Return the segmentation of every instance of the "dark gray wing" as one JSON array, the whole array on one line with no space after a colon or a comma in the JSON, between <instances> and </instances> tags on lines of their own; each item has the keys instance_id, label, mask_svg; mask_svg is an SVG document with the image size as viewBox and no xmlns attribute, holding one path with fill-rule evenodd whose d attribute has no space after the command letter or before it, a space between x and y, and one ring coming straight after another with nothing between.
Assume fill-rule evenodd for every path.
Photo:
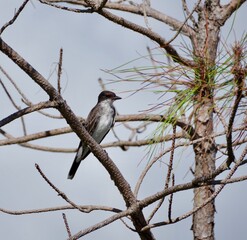
<instances>
[{"instance_id":1,"label":"dark gray wing","mask_svg":"<svg viewBox=\"0 0 247 240\"><path fill-rule=\"evenodd\" d=\"M82 160L84 160L89 154L91 152L87 145L85 144L81 141L78 147L76 155L72 165L68 174L68 179L73 179L74 176ZM97 116L93 116L97 114L95 111L96 109L96 105L90 112L87 118L85 125L85 127L90 134L91 136L92 134L93 129L95 129L97 122Z\"/></svg>"}]
</instances>

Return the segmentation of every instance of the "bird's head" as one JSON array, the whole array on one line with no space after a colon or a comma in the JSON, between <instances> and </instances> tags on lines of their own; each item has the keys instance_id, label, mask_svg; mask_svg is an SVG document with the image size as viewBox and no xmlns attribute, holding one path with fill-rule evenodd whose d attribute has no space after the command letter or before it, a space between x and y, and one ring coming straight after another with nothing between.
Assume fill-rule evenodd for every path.
<instances>
[{"instance_id":1,"label":"bird's head","mask_svg":"<svg viewBox=\"0 0 247 240\"><path fill-rule=\"evenodd\" d=\"M118 100L122 98L118 96L113 92L109 91L103 91L99 94L98 99L98 103L103 101L106 100L112 100L112 102L116 100Z\"/></svg>"}]
</instances>

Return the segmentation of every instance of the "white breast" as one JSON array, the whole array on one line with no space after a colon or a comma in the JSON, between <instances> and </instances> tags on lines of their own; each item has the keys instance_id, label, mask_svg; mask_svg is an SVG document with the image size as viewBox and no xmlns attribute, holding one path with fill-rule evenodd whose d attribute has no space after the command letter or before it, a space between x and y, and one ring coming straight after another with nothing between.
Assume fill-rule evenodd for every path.
<instances>
[{"instance_id":1,"label":"white breast","mask_svg":"<svg viewBox=\"0 0 247 240\"><path fill-rule=\"evenodd\" d=\"M108 101L104 101L102 102L101 103L101 116L99 122L97 126L96 131L94 131L93 138L98 142L100 142L109 130L113 124L114 118L111 117L114 115L114 111L112 107L110 105Z\"/></svg>"}]
</instances>

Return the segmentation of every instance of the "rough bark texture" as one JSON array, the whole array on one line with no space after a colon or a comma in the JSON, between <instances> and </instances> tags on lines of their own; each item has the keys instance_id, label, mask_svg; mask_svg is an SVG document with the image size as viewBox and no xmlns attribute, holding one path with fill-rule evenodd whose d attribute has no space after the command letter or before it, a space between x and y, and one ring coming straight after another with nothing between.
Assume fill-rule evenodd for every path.
<instances>
[{"instance_id":1,"label":"rough bark texture","mask_svg":"<svg viewBox=\"0 0 247 240\"><path fill-rule=\"evenodd\" d=\"M194 43L195 55L198 63L198 67L195 72L195 84L198 89L195 99L194 112L194 121L196 133L201 137L205 137L202 141L194 145L195 159L195 177L201 177L211 173L215 170L215 166L216 148L214 139L209 137L214 132L213 123L213 104L214 72L215 61L217 50L220 29L217 23L215 13L211 10L215 7L210 4L214 1L207 1L204 6L199 9L198 13L199 17L196 32L196 36ZM193 224L192 228L194 236L194 240L214 240L214 220L215 206L214 201L208 204L193 215ZM214 193L214 186L206 186L204 187L194 189L194 206L195 208L199 206Z\"/></svg>"}]
</instances>

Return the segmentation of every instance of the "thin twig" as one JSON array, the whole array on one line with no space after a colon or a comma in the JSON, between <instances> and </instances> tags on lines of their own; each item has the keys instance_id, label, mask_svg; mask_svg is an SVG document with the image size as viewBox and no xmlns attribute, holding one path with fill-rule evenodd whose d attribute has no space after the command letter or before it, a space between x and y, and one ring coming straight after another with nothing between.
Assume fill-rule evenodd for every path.
<instances>
[{"instance_id":1,"label":"thin twig","mask_svg":"<svg viewBox=\"0 0 247 240\"><path fill-rule=\"evenodd\" d=\"M60 51L59 60L58 66L57 79L57 89L59 94L61 94L61 82L62 68L63 54L63 50L61 47Z\"/></svg>"},{"instance_id":2,"label":"thin twig","mask_svg":"<svg viewBox=\"0 0 247 240\"><path fill-rule=\"evenodd\" d=\"M177 62L185 66L192 67L192 68L196 67L196 63L192 60L186 59L179 55L177 51L169 44L167 44L166 40L160 35L146 28L132 22L128 20L118 16L104 9L101 9L98 13L107 19L117 24L132 30L141 34L145 36L159 44L162 49L163 47L166 51L172 58L174 62Z\"/></svg>"},{"instance_id":3,"label":"thin twig","mask_svg":"<svg viewBox=\"0 0 247 240\"><path fill-rule=\"evenodd\" d=\"M235 160L235 157L232 146L233 141L232 140L232 131L233 125L239 105L243 95L242 95L244 83L246 76L246 71L241 67L242 53L243 50L241 45L238 43L234 46L233 50L234 54L234 65L232 69L232 73L234 74L234 81L237 89L236 92L236 97L234 102L229 120L226 136L227 146L228 157L227 166L229 167L231 163Z\"/></svg>"},{"instance_id":4,"label":"thin twig","mask_svg":"<svg viewBox=\"0 0 247 240\"><path fill-rule=\"evenodd\" d=\"M12 19L4 25L2 27L0 30L0 36L6 28L13 24L18 17L19 15L22 11L28 2L30 0L25 0L19 8Z\"/></svg>"},{"instance_id":5,"label":"thin twig","mask_svg":"<svg viewBox=\"0 0 247 240\"><path fill-rule=\"evenodd\" d=\"M68 232L68 237L70 238L72 236L69 225L67 219L66 214L64 213L62 213L63 220L66 228L67 234Z\"/></svg>"},{"instance_id":6,"label":"thin twig","mask_svg":"<svg viewBox=\"0 0 247 240\"><path fill-rule=\"evenodd\" d=\"M18 106L19 111L16 112L1 120L0 123L0 127L1 127L27 114L37 111L41 109L50 108L55 108L57 105L58 104L54 101L45 101L47 102L42 102L20 110L20 109Z\"/></svg>"},{"instance_id":7,"label":"thin twig","mask_svg":"<svg viewBox=\"0 0 247 240\"><path fill-rule=\"evenodd\" d=\"M71 8L64 6L60 6L56 4L50 3L49 1L43 0L38 0L42 3L59 9L73 12L78 13L92 13L95 11L91 8L87 9L79 9Z\"/></svg>"},{"instance_id":8,"label":"thin twig","mask_svg":"<svg viewBox=\"0 0 247 240\"><path fill-rule=\"evenodd\" d=\"M224 25L224 24L236 10L240 8L246 1L247 0L230 0L232 1L228 1L230 2L224 5L221 5L221 10L222 12L218 18L217 22L222 26Z\"/></svg>"},{"instance_id":9,"label":"thin twig","mask_svg":"<svg viewBox=\"0 0 247 240\"><path fill-rule=\"evenodd\" d=\"M70 240L73 240L81 238L81 237L86 235L97 230L110 224L115 221L127 216L130 215L133 210L129 208L128 209L122 212L116 214L96 224L85 229L81 231L80 231L71 237Z\"/></svg>"},{"instance_id":10,"label":"thin twig","mask_svg":"<svg viewBox=\"0 0 247 240\"><path fill-rule=\"evenodd\" d=\"M22 98L22 102L26 104L27 106L32 107L33 105L33 104L21 90L15 82L10 76L4 69L0 64L0 69L2 72L11 83ZM62 119L64 117L58 116L57 116L43 112L41 109L40 111L37 111L40 113L45 116L52 118L58 119ZM21 109L16 107L19 107L15 104L14 106L19 110Z\"/></svg>"},{"instance_id":11,"label":"thin twig","mask_svg":"<svg viewBox=\"0 0 247 240\"><path fill-rule=\"evenodd\" d=\"M23 132L23 135L26 136L27 134L27 130L24 118L24 116L21 116L20 118L21 120Z\"/></svg>"},{"instance_id":12,"label":"thin twig","mask_svg":"<svg viewBox=\"0 0 247 240\"><path fill-rule=\"evenodd\" d=\"M169 200L167 201L169 201L168 212L168 219L171 223L172 222L171 213L172 215L172 210L173 196L174 195L173 192L170 196ZM176 185L175 184L175 178L173 173L172 175L172 186Z\"/></svg>"},{"instance_id":13,"label":"thin twig","mask_svg":"<svg viewBox=\"0 0 247 240\"><path fill-rule=\"evenodd\" d=\"M227 131L227 124L224 117L222 115L221 111L218 107L218 106L215 105L214 107L214 111L217 115L223 126L225 130L226 133Z\"/></svg>"},{"instance_id":14,"label":"thin twig","mask_svg":"<svg viewBox=\"0 0 247 240\"><path fill-rule=\"evenodd\" d=\"M2 72L11 83L13 85L16 90L20 95L22 97L24 102L30 102L28 99L18 86L15 82L0 64L0 69Z\"/></svg>"},{"instance_id":15,"label":"thin twig","mask_svg":"<svg viewBox=\"0 0 247 240\"><path fill-rule=\"evenodd\" d=\"M15 108L18 110L22 109L18 106L17 105L13 99L11 95L4 84L0 78L0 83L2 86L6 94ZM20 116L22 125L22 127L24 135L27 135L26 125L25 124L24 117L22 116ZM1 120L0 122L0 128L1 126Z\"/></svg>"},{"instance_id":16,"label":"thin twig","mask_svg":"<svg viewBox=\"0 0 247 240\"><path fill-rule=\"evenodd\" d=\"M7 88L3 82L1 78L0 79L0 83L2 86L2 87L6 94L12 104L16 109L20 110L20 107L18 106L17 105L13 99Z\"/></svg>"},{"instance_id":17,"label":"thin twig","mask_svg":"<svg viewBox=\"0 0 247 240\"><path fill-rule=\"evenodd\" d=\"M171 179L171 174L173 169L173 165L174 155L176 144L175 145L176 137L176 127L174 124L173 129L172 142L171 151L169 163L167 175L166 180L165 187L166 189L169 187L170 177Z\"/></svg>"},{"instance_id":18,"label":"thin twig","mask_svg":"<svg viewBox=\"0 0 247 240\"><path fill-rule=\"evenodd\" d=\"M175 142L176 138L176 127L174 124L173 129L172 142L170 158L169 162L168 167L166 178L165 186L164 189L168 189L172 172L173 168L173 164L174 154L176 146ZM163 203L165 199L165 197L163 197L159 202L152 212L151 213L148 219L148 222L150 222L153 217L154 217L155 213L159 210Z\"/></svg>"},{"instance_id":19,"label":"thin twig","mask_svg":"<svg viewBox=\"0 0 247 240\"><path fill-rule=\"evenodd\" d=\"M17 211L13 210L6 209L0 208L0 212L1 212L12 215L24 215L42 213L53 212L58 211L71 210L75 210L76 208L70 205L65 205L67 206L54 207L38 209L22 210ZM94 211L105 211L109 212L118 213L122 212L122 210L115 208L107 206L88 205L79 205L80 209L83 210L84 213L90 213Z\"/></svg>"},{"instance_id":20,"label":"thin twig","mask_svg":"<svg viewBox=\"0 0 247 240\"><path fill-rule=\"evenodd\" d=\"M84 212L84 210L79 207L81 206L79 206L70 200L66 195L66 194L60 191L46 176L40 168L38 164L36 162L35 166L38 171L42 177L48 184L51 188L57 192L59 196L60 196L67 202L72 206L82 212Z\"/></svg>"},{"instance_id":21,"label":"thin twig","mask_svg":"<svg viewBox=\"0 0 247 240\"><path fill-rule=\"evenodd\" d=\"M196 25L197 24L195 19L189 10L187 5L186 0L182 0L182 4L184 11L185 12L187 16L191 16L189 17L195 27ZM191 12L196 11L197 8L196 8ZM199 4L197 4L195 5L199 6Z\"/></svg>"},{"instance_id":22,"label":"thin twig","mask_svg":"<svg viewBox=\"0 0 247 240\"><path fill-rule=\"evenodd\" d=\"M201 1L202 0L199 0L191 12L186 18L183 23L177 31L175 35L168 41L167 40L167 45L168 45L177 38L177 37L181 32L184 26L187 22L190 18L191 20L192 15L195 11L199 5Z\"/></svg>"},{"instance_id":23,"label":"thin twig","mask_svg":"<svg viewBox=\"0 0 247 240\"><path fill-rule=\"evenodd\" d=\"M132 0L127 2L130 4L121 4L121 2L113 2L109 1L105 4L104 9L118 10L118 11L130 13L142 16L145 14L143 9L141 8L141 4L133 4ZM182 22L166 14L155 9L150 7L146 7L146 9L145 9L147 17L149 17L166 24L170 26L174 29L177 30L182 24ZM67 1L55 0L49 0L49 3L58 3L65 2L83 6L86 8L90 7L90 9L93 9L90 3L89 5L88 2L90 1L85 1L71 0ZM184 26L182 32L183 34L187 36L191 36L192 32L194 32L192 28L188 26ZM97 11L97 7L93 10ZM98 4L95 5L99 6ZM73 9L70 10L73 11Z\"/></svg>"}]
</instances>

